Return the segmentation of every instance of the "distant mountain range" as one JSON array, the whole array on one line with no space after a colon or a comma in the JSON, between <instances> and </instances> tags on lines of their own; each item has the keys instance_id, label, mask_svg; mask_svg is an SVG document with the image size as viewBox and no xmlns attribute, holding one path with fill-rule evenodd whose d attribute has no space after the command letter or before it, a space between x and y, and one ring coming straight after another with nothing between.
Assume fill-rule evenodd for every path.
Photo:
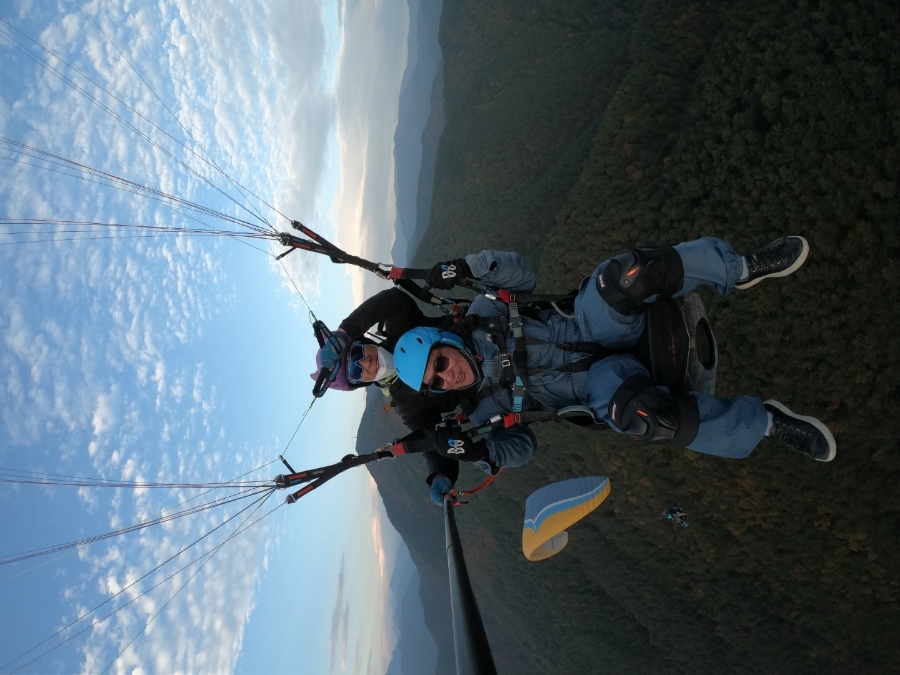
<instances>
[{"instance_id":1,"label":"distant mountain range","mask_svg":"<svg viewBox=\"0 0 900 675\"><path fill-rule=\"evenodd\" d=\"M416 670L417 660L422 658L430 664L437 663L433 671L437 675L449 675L455 672L455 662L446 561L443 518L441 510L431 504L425 482L426 469L423 457L412 456L366 464L377 485L389 520L403 539L417 571L417 589L403 588L407 571L399 567L391 581L391 587L395 626L399 628L398 640L388 672L392 675L408 675L429 672L421 667ZM358 429L356 450L359 455L369 453L381 444L405 435L408 431L392 411L386 413L382 410L387 399L373 387L367 393L366 409ZM423 654L422 634L427 630L437 643L437 653ZM408 629L412 619L418 620L421 631Z\"/></svg>"},{"instance_id":2,"label":"distant mountain range","mask_svg":"<svg viewBox=\"0 0 900 675\"><path fill-rule=\"evenodd\" d=\"M428 225L430 215L436 157L439 140L444 127L443 92L443 65L438 33L443 0L409 0L410 24L407 67L401 83L398 123L394 138L395 180L395 191L397 206L397 220L395 241L392 251L392 261L400 266L408 264L412 253L420 242Z\"/></svg>"},{"instance_id":3,"label":"distant mountain range","mask_svg":"<svg viewBox=\"0 0 900 675\"><path fill-rule=\"evenodd\" d=\"M392 573L390 586L394 605L394 627L398 641L385 675L418 675L435 672L437 657L436 645L425 624L424 617L425 610L420 599L420 576L416 566L408 554L402 553L398 557L398 561Z\"/></svg>"}]
</instances>

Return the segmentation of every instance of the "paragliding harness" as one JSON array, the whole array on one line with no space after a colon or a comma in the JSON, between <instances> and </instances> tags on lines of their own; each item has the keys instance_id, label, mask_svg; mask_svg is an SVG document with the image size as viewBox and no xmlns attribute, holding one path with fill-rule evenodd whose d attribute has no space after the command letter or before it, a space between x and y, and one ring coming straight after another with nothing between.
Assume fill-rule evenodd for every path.
<instances>
[{"instance_id":1,"label":"paragliding harness","mask_svg":"<svg viewBox=\"0 0 900 675\"><path fill-rule=\"evenodd\" d=\"M717 359L717 346L701 300L696 293L690 293L680 298L660 298L646 306L646 326L636 346L626 349L613 349L592 342L554 343L555 348L587 355L583 358L551 370L571 373L587 371L597 361L615 354L633 354L648 370L655 385L667 387L671 393L693 391L714 394ZM499 350L501 367L500 386L510 390L513 412L492 417L486 424L493 428L508 428L516 424L528 424L547 421L566 421L591 430L608 430L610 425L596 417L592 409L581 405L569 406L561 409L523 410L525 397L529 392L528 377L550 369L527 369L527 346L546 343L541 340L523 336L523 317L530 312L551 307L567 318L573 318L561 308L573 301L576 293L558 296L519 294L500 289L485 292L488 298L501 301L508 306L506 317L461 317L456 320L469 330L480 329L485 331ZM512 355L507 348L507 336L511 333L515 341ZM482 425L477 433L484 435L487 427ZM484 390L482 395L490 395L491 390Z\"/></svg>"},{"instance_id":2,"label":"paragliding harness","mask_svg":"<svg viewBox=\"0 0 900 675\"><path fill-rule=\"evenodd\" d=\"M546 344L543 340L525 337L523 333L523 317L516 294L498 294L497 299L504 296L512 298L507 305L510 309L506 317L487 321L483 319L473 322L475 326L485 331L498 349L501 368L499 386L509 389L512 402L513 411L503 416L495 416L490 422L492 426L510 427L515 424L528 424L545 421L567 421L584 427L600 430L608 428L607 423L597 420L587 406L569 406L563 409L523 410L526 395L531 394L527 376L550 371L572 373L588 371L595 362L621 351L610 349L598 343L580 342L553 343L555 347L570 352L587 354L583 358L553 369L527 368L527 346ZM514 349L511 355L508 350L506 336L509 332L514 336ZM557 303L574 297L574 293L569 296L559 296L554 302L554 308L560 311ZM542 307L531 305L525 311ZM504 330L503 323L507 324L508 330ZM489 395L491 391L485 390L484 394Z\"/></svg>"}]
</instances>

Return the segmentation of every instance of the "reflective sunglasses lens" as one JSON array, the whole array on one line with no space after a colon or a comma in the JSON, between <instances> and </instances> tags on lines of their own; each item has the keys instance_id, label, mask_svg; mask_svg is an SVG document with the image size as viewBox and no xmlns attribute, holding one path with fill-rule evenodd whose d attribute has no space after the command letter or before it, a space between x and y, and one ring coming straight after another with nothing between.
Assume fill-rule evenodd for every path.
<instances>
[{"instance_id":1,"label":"reflective sunglasses lens","mask_svg":"<svg viewBox=\"0 0 900 675\"><path fill-rule=\"evenodd\" d=\"M350 354L348 361L347 374L349 380L353 383L357 383L361 380L363 373L363 367L361 363L365 356L365 352L364 345L357 344L351 347Z\"/></svg>"},{"instance_id":2,"label":"reflective sunglasses lens","mask_svg":"<svg viewBox=\"0 0 900 675\"><path fill-rule=\"evenodd\" d=\"M449 365L449 359L445 356L441 355L435 360L434 367L434 372L437 373L445 371Z\"/></svg>"}]
</instances>

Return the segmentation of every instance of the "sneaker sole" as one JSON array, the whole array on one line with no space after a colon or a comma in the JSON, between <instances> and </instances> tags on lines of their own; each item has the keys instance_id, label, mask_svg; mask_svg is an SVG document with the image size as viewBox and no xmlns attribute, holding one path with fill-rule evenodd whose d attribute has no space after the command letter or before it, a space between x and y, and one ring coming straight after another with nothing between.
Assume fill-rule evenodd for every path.
<instances>
[{"instance_id":1,"label":"sneaker sole","mask_svg":"<svg viewBox=\"0 0 900 675\"><path fill-rule=\"evenodd\" d=\"M779 402L774 400L766 400L764 404L778 409L789 416L809 423L816 427L825 437L828 443L829 451L828 457L823 459L811 457L812 459L822 462L829 462L833 460L836 455L836 442L833 435L824 423L816 418L797 414Z\"/></svg>"},{"instance_id":2,"label":"sneaker sole","mask_svg":"<svg viewBox=\"0 0 900 675\"><path fill-rule=\"evenodd\" d=\"M740 290L748 289L754 286L763 280L769 278L774 278L787 276L793 273L802 266L808 257L809 247L807 240L803 236L792 235L787 238L800 239L804 245L800 255L796 261L788 268L779 272L768 274L757 278L744 284L739 282L735 284L735 289Z\"/></svg>"}]
</instances>

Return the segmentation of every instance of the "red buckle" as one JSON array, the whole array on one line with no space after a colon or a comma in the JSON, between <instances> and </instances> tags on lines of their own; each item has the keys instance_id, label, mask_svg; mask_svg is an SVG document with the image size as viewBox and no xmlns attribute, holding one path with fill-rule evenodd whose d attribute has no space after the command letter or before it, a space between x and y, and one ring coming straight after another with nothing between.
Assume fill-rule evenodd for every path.
<instances>
[{"instance_id":1,"label":"red buckle","mask_svg":"<svg viewBox=\"0 0 900 675\"><path fill-rule=\"evenodd\" d=\"M388 274L388 279L393 280L401 279L405 268L398 267L396 266L392 266Z\"/></svg>"},{"instance_id":2,"label":"red buckle","mask_svg":"<svg viewBox=\"0 0 900 675\"><path fill-rule=\"evenodd\" d=\"M466 419L466 415L465 414L461 412L462 413L458 413L454 416L457 422L461 422L465 420Z\"/></svg>"},{"instance_id":3,"label":"red buckle","mask_svg":"<svg viewBox=\"0 0 900 675\"><path fill-rule=\"evenodd\" d=\"M516 294L504 289L498 289L496 292L498 299L505 303L516 302Z\"/></svg>"},{"instance_id":4,"label":"red buckle","mask_svg":"<svg viewBox=\"0 0 900 675\"><path fill-rule=\"evenodd\" d=\"M401 442L391 444L391 452L395 457L400 456L407 454L405 444Z\"/></svg>"},{"instance_id":5,"label":"red buckle","mask_svg":"<svg viewBox=\"0 0 900 675\"><path fill-rule=\"evenodd\" d=\"M517 413L509 413L503 416L503 424L504 428L508 428L518 423L521 423L521 414Z\"/></svg>"}]
</instances>

